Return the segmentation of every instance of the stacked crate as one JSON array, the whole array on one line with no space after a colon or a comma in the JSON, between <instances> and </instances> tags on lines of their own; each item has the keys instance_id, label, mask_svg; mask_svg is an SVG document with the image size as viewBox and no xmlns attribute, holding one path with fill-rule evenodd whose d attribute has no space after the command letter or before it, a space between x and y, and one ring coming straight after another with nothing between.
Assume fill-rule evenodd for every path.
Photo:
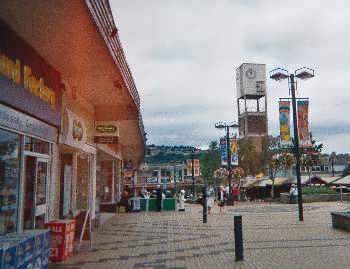
<instances>
[{"instance_id":1,"label":"stacked crate","mask_svg":"<svg viewBox=\"0 0 350 269\"><path fill-rule=\"evenodd\" d=\"M31 230L20 233L15 233L0 237L0 269L26 269L33 268L48 269L49 244L49 232L45 230Z\"/></svg>"},{"instance_id":2,"label":"stacked crate","mask_svg":"<svg viewBox=\"0 0 350 269\"><path fill-rule=\"evenodd\" d=\"M69 257L73 255L74 238L75 232L75 219L71 220L58 220L49 222L45 224L45 227L50 230L51 234L50 249L50 261L57 262L65 261Z\"/></svg>"}]
</instances>

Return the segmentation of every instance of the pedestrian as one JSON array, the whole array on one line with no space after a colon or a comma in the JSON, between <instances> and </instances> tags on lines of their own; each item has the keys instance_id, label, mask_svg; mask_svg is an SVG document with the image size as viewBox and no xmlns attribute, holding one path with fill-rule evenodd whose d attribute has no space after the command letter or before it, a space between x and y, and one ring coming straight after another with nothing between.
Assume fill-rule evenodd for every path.
<instances>
[{"instance_id":1,"label":"pedestrian","mask_svg":"<svg viewBox=\"0 0 350 269\"><path fill-rule=\"evenodd\" d=\"M239 199L240 191L237 184L232 188L232 193L233 201L238 201Z\"/></svg>"},{"instance_id":2,"label":"pedestrian","mask_svg":"<svg viewBox=\"0 0 350 269\"><path fill-rule=\"evenodd\" d=\"M214 190L212 186L210 186L207 192L207 200L208 214L211 214L211 210L214 205L214 197L215 195Z\"/></svg>"},{"instance_id":3,"label":"pedestrian","mask_svg":"<svg viewBox=\"0 0 350 269\"><path fill-rule=\"evenodd\" d=\"M181 190L180 192L179 199L179 211L185 211L185 190Z\"/></svg>"},{"instance_id":4,"label":"pedestrian","mask_svg":"<svg viewBox=\"0 0 350 269\"><path fill-rule=\"evenodd\" d=\"M157 201L157 208L158 212L161 212L162 202L162 194L163 196L162 191L160 185L157 185L156 195L157 199L156 197Z\"/></svg>"},{"instance_id":5,"label":"pedestrian","mask_svg":"<svg viewBox=\"0 0 350 269\"><path fill-rule=\"evenodd\" d=\"M289 192L289 202L292 203L290 204L295 203L296 199L298 195L298 190L295 185L296 184L292 184Z\"/></svg>"},{"instance_id":6,"label":"pedestrian","mask_svg":"<svg viewBox=\"0 0 350 269\"><path fill-rule=\"evenodd\" d=\"M226 192L223 186L220 186L220 188L218 194L218 205L220 209L220 213L224 213L224 209L226 198Z\"/></svg>"}]
</instances>

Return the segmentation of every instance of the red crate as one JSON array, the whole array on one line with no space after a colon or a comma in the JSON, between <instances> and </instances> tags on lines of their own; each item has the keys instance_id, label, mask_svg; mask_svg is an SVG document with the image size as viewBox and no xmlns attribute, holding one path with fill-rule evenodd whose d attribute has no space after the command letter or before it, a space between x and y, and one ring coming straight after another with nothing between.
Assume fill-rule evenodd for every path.
<instances>
[{"instance_id":1,"label":"red crate","mask_svg":"<svg viewBox=\"0 0 350 269\"><path fill-rule=\"evenodd\" d=\"M45 228L49 229L51 231L50 248L50 260L54 262L61 261L65 261L69 257L73 255L74 238L75 230L75 220L56 220L45 224Z\"/></svg>"}]
</instances>

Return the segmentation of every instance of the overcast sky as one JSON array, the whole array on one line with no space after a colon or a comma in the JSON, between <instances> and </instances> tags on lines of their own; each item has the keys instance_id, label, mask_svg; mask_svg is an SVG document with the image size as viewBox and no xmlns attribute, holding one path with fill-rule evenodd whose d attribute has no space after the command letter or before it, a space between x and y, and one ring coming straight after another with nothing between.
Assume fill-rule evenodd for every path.
<instances>
[{"instance_id":1,"label":"overcast sky","mask_svg":"<svg viewBox=\"0 0 350 269\"><path fill-rule=\"evenodd\" d=\"M268 71L276 67L284 67L291 71L304 66L315 68L315 79L298 82L298 97L310 97L310 128L315 138L324 143L326 152L335 151L341 153L350 152L350 59L350 1L294 1L196 0L134 0L110 0L123 47L141 97L143 117L149 143L173 145L185 144L203 147L208 145L211 140L217 139L224 134L214 128L215 121L237 121L235 70L242 62L265 63ZM269 79L267 82L269 134L278 135L278 97L288 97L288 86L286 81L278 83Z\"/></svg>"}]
</instances>

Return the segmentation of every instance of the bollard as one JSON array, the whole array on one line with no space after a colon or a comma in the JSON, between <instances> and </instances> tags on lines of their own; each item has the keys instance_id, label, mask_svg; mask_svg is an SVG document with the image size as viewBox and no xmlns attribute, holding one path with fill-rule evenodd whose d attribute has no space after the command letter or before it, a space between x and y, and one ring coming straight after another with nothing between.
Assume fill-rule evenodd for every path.
<instances>
[{"instance_id":1,"label":"bollard","mask_svg":"<svg viewBox=\"0 0 350 269\"><path fill-rule=\"evenodd\" d=\"M202 203L203 205L203 223L207 223L207 193L206 186L204 186L203 189L203 193L202 198L203 196L202 200L203 199Z\"/></svg>"},{"instance_id":2,"label":"bollard","mask_svg":"<svg viewBox=\"0 0 350 269\"><path fill-rule=\"evenodd\" d=\"M241 215L238 215L234 216L234 227L235 245L235 260L238 261L242 261L243 259L243 238L242 221L242 217Z\"/></svg>"}]
</instances>

